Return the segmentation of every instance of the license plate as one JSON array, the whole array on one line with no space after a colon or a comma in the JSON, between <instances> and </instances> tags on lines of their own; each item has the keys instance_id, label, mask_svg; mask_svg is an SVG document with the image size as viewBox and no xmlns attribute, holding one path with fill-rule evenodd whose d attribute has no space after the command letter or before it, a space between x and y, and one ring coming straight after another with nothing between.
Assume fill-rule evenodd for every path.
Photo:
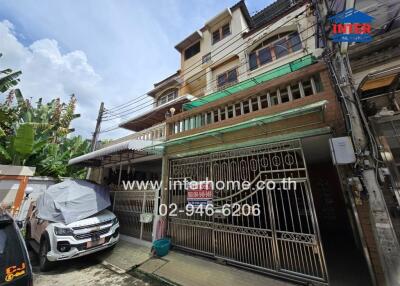
<instances>
[{"instance_id":1,"label":"license plate","mask_svg":"<svg viewBox=\"0 0 400 286\"><path fill-rule=\"evenodd\" d=\"M90 248L103 244L105 242L105 238L100 238L102 239L87 242L86 248Z\"/></svg>"}]
</instances>

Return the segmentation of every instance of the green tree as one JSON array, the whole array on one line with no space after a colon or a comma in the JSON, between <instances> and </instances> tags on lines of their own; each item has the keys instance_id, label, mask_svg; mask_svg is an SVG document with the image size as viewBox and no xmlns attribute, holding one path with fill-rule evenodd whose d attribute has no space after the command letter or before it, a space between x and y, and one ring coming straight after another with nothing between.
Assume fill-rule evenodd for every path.
<instances>
[{"instance_id":1,"label":"green tree","mask_svg":"<svg viewBox=\"0 0 400 286\"><path fill-rule=\"evenodd\" d=\"M68 103L62 103L59 97L45 104L41 98L33 105L30 100L25 99L19 89L13 89L19 81L18 77L21 73L7 69L0 72L0 93L4 93L8 92L4 102L0 104L0 164L28 165L37 167L36 175L42 175L59 177L62 176L70 176L83 178L86 172L84 168L67 166L68 160L72 158L89 152L90 146L90 142L79 136L73 137L69 135L75 130L70 127L72 121L81 115L75 113L76 105L76 97L72 94Z\"/></svg>"},{"instance_id":2,"label":"green tree","mask_svg":"<svg viewBox=\"0 0 400 286\"><path fill-rule=\"evenodd\" d=\"M76 99L73 94L68 103L63 103L58 99L52 100L51 102L44 104L41 98L34 106L28 101L23 99L21 92L18 90L14 90L12 98L10 95L5 104L0 105L0 109L4 114L13 115L7 121L12 123L7 124L7 129L8 136L3 136L0 140L0 162L5 163L19 165L28 165L37 167L36 174L56 177L65 176L84 177L85 170L81 168L67 166L68 160L74 157L87 153L90 149L90 143L79 136L68 138L68 135L75 130L70 127L72 120L80 116L75 113Z\"/></svg>"},{"instance_id":3,"label":"green tree","mask_svg":"<svg viewBox=\"0 0 400 286\"><path fill-rule=\"evenodd\" d=\"M10 69L6 69L4 70L0 70L0 91L1 93L5 93L5 92L19 83L19 76L21 75L21 71L17 71L15 72ZM0 57L2 57L2 55L0 52Z\"/></svg>"},{"instance_id":4,"label":"green tree","mask_svg":"<svg viewBox=\"0 0 400 286\"><path fill-rule=\"evenodd\" d=\"M85 179L86 169L81 167L71 166L67 164L70 159L87 153L90 149L90 141L78 136L70 138L63 138L62 144L50 143L46 145L33 161L40 162L37 166L36 174L57 177L72 177Z\"/></svg>"}]
</instances>

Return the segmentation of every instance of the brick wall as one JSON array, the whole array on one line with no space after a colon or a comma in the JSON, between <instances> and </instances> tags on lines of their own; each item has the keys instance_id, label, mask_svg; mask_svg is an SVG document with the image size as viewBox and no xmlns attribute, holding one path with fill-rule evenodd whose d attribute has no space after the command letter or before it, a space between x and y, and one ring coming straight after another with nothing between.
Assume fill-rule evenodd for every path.
<instances>
[{"instance_id":1,"label":"brick wall","mask_svg":"<svg viewBox=\"0 0 400 286\"><path fill-rule=\"evenodd\" d=\"M217 128L230 126L257 117L275 114L284 111L314 103L325 99L329 101L324 114L327 124L333 128L337 134L342 134L344 130L343 118L340 107L324 63L318 63L311 66L289 74L256 86L247 90L225 97L192 110L184 112L170 118L166 121L167 125L167 139L173 139L191 135ZM280 104L225 120L175 134L170 134L169 126L173 123L198 114L206 112L225 105L234 103L261 92L265 90L270 90L277 87L288 84L294 81L298 81L303 78L319 73L323 87L323 91L316 94L292 101Z\"/></svg>"}]
</instances>

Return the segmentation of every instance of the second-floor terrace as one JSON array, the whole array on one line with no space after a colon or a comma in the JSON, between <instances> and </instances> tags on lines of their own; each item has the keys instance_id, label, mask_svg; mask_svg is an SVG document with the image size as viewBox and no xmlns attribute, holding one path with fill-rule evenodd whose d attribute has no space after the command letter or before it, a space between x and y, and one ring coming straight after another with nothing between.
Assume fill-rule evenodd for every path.
<instances>
[{"instance_id":1,"label":"second-floor terrace","mask_svg":"<svg viewBox=\"0 0 400 286\"><path fill-rule=\"evenodd\" d=\"M236 84L230 87L197 100L188 103L183 106L186 111L167 119L167 143L172 140L198 134L223 127L231 126L268 114L272 114L281 112L324 100L323 94L326 94L326 79L324 84L320 74L325 68L323 64L318 62L311 56L305 57L258 76Z\"/></svg>"}]
</instances>

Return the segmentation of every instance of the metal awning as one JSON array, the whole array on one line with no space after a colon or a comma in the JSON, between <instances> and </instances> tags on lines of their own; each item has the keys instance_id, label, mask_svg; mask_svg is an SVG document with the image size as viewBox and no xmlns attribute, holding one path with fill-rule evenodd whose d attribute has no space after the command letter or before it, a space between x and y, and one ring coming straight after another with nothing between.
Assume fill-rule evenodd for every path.
<instances>
[{"instance_id":1,"label":"metal awning","mask_svg":"<svg viewBox=\"0 0 400 286\"><path fill-rule=\"evenodd\" d=\"M397 84L398 84L398 80L400 75L400 67L395 67L393 68L392 68L377 72L368 74L361 82L358 88L360 92L366 92L379 89L392 87Z\"/></svg>"},{"instance_id":2,"label":"metal awning","mask_svg":"<svg viewBox=\"0 0 400 286\"><path fill-rule=\"evenodd\" d=\"M163 148L159 145L162 141L138 140L129 140L120 143L103 148L69 160L68 165L96 166L99 166L115 162L119 162L123 160L131 160L135 159L135 155L145 156L149 154L157 154Z\"/></svg>"},{"instance_id":3,"label":"metal awning","mask_svg":"<svg viewBox=\"0 0 400 286\"><path fill-rule=\"evenodd\" d=\"M315 57L311 55L307 55L305 56L261 74L240 82L225 89L211 93L200 98L187 103L183 104L183 110L188 110L202 106L208 103L213 102L222 98L241 91L246 90L255 86L259 84L285 75L298 70L302 68L316 63Z\"/></svg>"},{"instance_id":4,"label":"metal awning","mask_svg":"<svg viewBox=\"0 0 400 286\"><path fill-rule=\"evenodd\" d=\"M327 100L322 100L317 102L291 109L281 112L273 114L258 117L229 126L217 128L210 130L174 139L169 140L165 142L160 143L160 145L165 146L175 145L178 144L182 144L199 139L210 136L216 136L220 135L224 133L231 132L255 126L257 125L270 123L310 113L323 111L328 102Z\"/></svg>"}]
</instances>

